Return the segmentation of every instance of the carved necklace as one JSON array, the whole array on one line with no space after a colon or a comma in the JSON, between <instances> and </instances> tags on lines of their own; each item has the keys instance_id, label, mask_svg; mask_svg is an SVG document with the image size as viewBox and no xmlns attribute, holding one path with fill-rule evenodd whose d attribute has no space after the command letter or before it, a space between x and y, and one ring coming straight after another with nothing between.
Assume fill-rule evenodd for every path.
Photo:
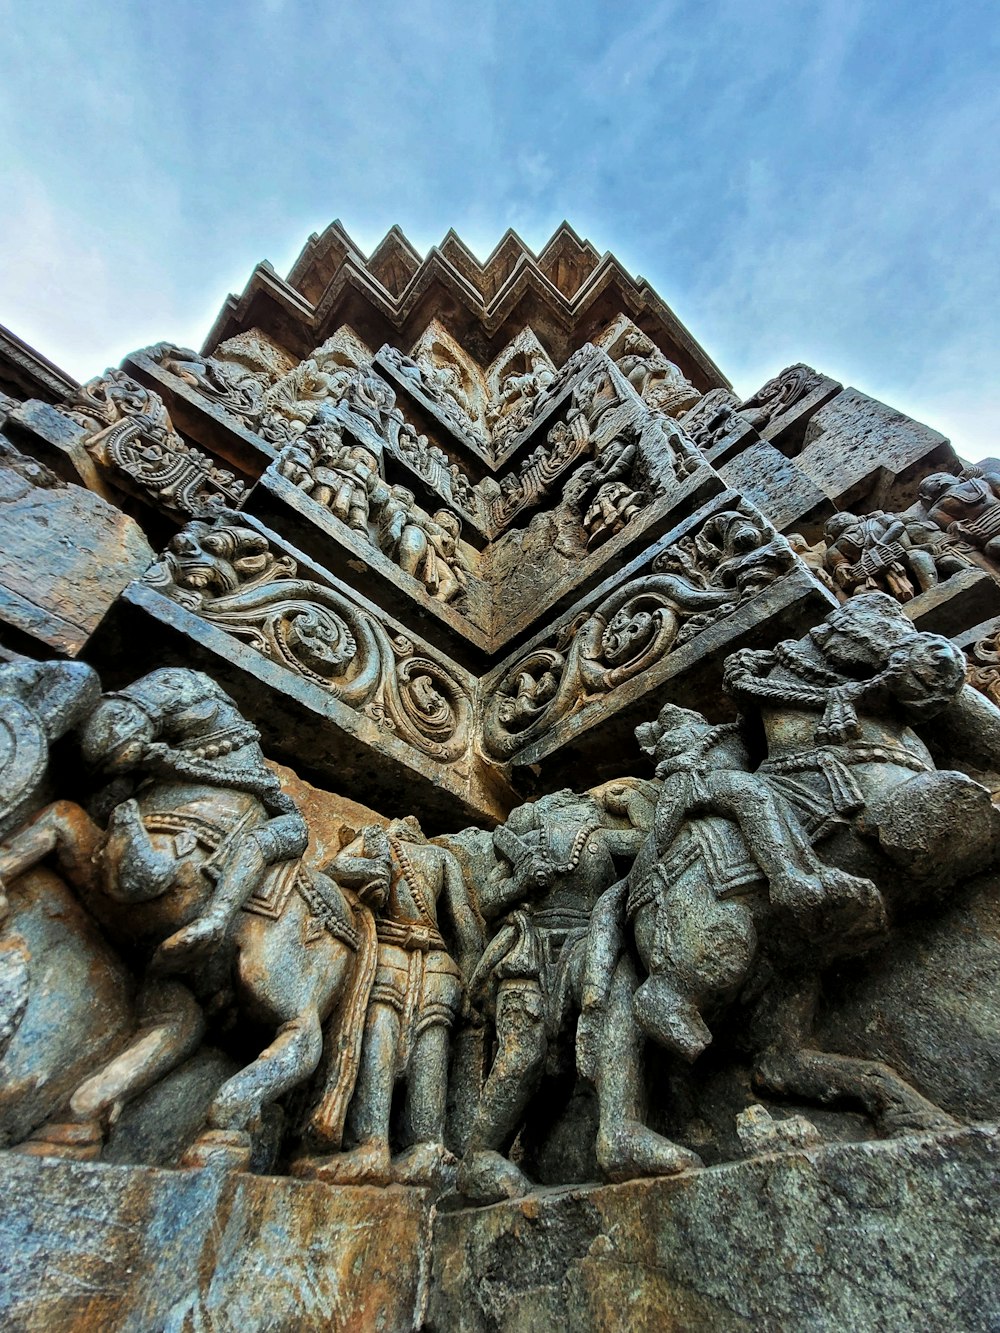
<instances>
[{"instance_id":1,"label":"carved necklace","mask_svg":"<svg viewBox=\"0 0 1000 1333\"><path fill-rule=\"evenodd\" d=\"M193 758L214 759L228 754L260 740L260 734L250 723L241 722L187 739L177 741L174 748L184 751Z\"/></svg>"}]
</instances>

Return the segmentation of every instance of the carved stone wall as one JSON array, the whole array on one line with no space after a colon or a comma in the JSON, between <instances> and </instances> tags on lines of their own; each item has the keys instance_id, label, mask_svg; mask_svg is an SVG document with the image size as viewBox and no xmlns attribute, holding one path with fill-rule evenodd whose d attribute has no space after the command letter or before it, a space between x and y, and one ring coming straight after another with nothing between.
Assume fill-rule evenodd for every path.
<instances>
[{"instance_id":1,"label":"carved stone wall","mask_svg":"<svg viewBox=\"0 0 1000 1333\"><path fill-rule=\"evenodd\" d=\"M939 433L801 363L741 399L656 294L564 226L537 257L511 233L483 264L452 235L423 261L396 228L367 259L336 225L310 241L285 282L263 267L225 307L201 352L160 342L78 387L16 341L0 342L0 1173L0 1311L11 1328L505 1328L990 1327L1000 1294L993 1230L1000 1088L997 903L1000 844L1000 461L966 464Z\"/></svg>"}]
</instances>

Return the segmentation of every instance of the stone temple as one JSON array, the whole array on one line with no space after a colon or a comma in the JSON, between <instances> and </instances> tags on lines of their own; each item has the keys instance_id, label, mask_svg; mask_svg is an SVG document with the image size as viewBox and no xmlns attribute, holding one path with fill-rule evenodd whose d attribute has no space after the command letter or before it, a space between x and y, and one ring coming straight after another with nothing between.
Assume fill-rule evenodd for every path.
<instances>
[{"instance_id":1,"label":"stone temple","mask_svg":"<svg viewBox=\"0 0 1000 1333\"><path fill-rule=\"evenodd\" d=\"M395 226L367 258L337 223L310 239L285 280L265 262L225 305L200 352L160 342L80 386L9 332L0 342L0 1322L24 1330L801 1330L1000 1329L997 1114L1000 1110L1000 460L970 464L936 431L805 364L787 366L744 401L654 290L563 224L537 256L511 231L482 264L452 232L423 259Z\"/></svg>"}]
</instances>

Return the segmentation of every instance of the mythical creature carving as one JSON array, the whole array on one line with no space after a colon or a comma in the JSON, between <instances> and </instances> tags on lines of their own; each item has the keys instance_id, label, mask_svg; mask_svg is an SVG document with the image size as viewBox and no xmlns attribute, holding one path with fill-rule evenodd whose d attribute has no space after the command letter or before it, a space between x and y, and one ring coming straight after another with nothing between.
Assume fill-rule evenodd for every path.
<instances>
[{"instance_id":1,"label":"mythical creature carving","mask_svg":"<svg viewBox=\"0 0 1000 1333\"><path fill-rule=\"evenodd\" d=\"M854 598L799 642L785 642L769 653L742 649L726 661L726 684L749 719L760 719L767 755L754 772L741 723L711 726L698 714L669 705L635 734L657 761L657 782L647 789L636 823L649 832L628 876L606 893L595 910L588 946L578 1047L581 1070L599 1083L602 1136L639 1113L639 1101L605 1105L601 1070L613 1070L617 1087L635 1088L647 1036L688 1062L712 1041L711 1026L739 996L764 956L772 979L754 1002L757 1082L773 1092L825 1102L846 1098L864 1108L883 1132L945 1127L953 1122L884 1064L811 1050L808 1034L822 965L835 957L863 953L881 941L898 907L940 893L996 859L1000 820L985 789L962 773L938 770L913 728L963 712L985 728L995 749L1000 741L1000 713L986 714L964 682L964 665L958 649L940 636L920 633L886 594ZM668 1152L658 1166L654 1156L614 1164L619 1174L648 1174L679 1169ZM956 853L953 829L963 828L962 848Z\"/></svg>"},{"instance_id":2,"label":"mythical creature carving","mask_svg":"<svg viewBox=\"0 0 1000 1333\"><path fill-rule=\"evenodd\" d=\"M192 387L209 400L217 403L251 427L256 426L264 407L265 385L259 376L240 363L224 361L167 343L161 343L150 349L148 354L151 359Z\"/></svg>"},{"instance_id":3,"label":"mythical creature carving","mask_svg":"<svg viewBox=\"0 0 1000 1333\"><path fill-rule=\"evenodd\" d=\"M186 443L175 429L160 397L119 370L111 370L83 385L67 414L89 429L86 447L99 462L130 479L156 503L170 512L194 516L242 506L247 494L246 483L203 452Z\"/></svg>"},{"instance_id":4,"label":"mythical creature carving","mask_svg":"<svg viewBox=\"0 0 1000 1333\"><path fill-rule=\"evenodd\" d=\"M302 864L308 833L300 813L263 760L256 733L221 689L201 672L166 667L97 702L80 730L83 756L109 782L107 827L98 826L83 809L64 800L47 807L0 851L0 875L11 881L50 854L118 947L140 963L135 1032L126 1046L76 1087L62 1116L37 1130L21 1150L29 1153L94 1156L122 1105L172 1070L198 1047L209 1015L231 1008L272 1024L277 1036L259 1056L222 1084L208 1110L208 1127L188 1154L192 1164L216 1158L241 1167L250 1160L250 1131L258 1125L264 1107L311 1076L321 1057L324 1024L338 1005L350 1016L352 987L374 964L374 933L367 911L326 876Z\"/></svg>"},{"instance_id":5,"label":"mythical creature carving","mask_svg":"<svg viewBox=\"0 0 1000 1333\"><path fill-rule=\"evenodd\" d=\"M737 410L744 419L757 429L761 430L807 396L821 383L823 378L811 367L801 362L784 369L747 399L738 404Z\"/></svg>"},{"instance_id":6,"label":"mythical creature carving","mask_svg":"<svg viewBox=\"0 0 1000 1333\"><path fill-rule=\"evenodd\" d=\"M462 686L443 666L417 652L411 641L390 635L379 622L332 588L298 577L294 559L272 554L268 540L255 530L221 518L216 523L194 522L174 536L159 562L145 575L145 582L210 623L243 640L274 661L322 687L346 706L365 712L413 746L445 763L465 753L472 704Z\"/></svg>"},{"instance_id":7,"label":"mythical creature carving","mask_svg":"<svg viewBox=\"0 0 1000 1333\"><path fill-rule=\"evenodd\" d=\"M559 719L653 666L674 648L728 614L792 567L795 559L789 547L759 515L733 510L711 516L697 533L681 540L655 558L652 571L617 588L597 608L566 628L553 645L536 648L515 664L498 684L487 704L484 725L484 747L498 759L510 756L549 730Z\"/></svg>"}]
</instances>

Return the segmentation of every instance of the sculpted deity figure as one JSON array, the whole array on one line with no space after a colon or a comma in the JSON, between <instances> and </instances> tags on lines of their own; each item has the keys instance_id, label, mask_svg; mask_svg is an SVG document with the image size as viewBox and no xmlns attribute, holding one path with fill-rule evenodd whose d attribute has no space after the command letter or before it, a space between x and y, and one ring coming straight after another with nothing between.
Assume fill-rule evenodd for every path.
<instances>
[{"instance_id":1,"label":"sculpted deity figure","mask_svg":"<svg viewBox=\"0 0 1000 1333\"><path fill-rule=\"evenodd\" d=\"M1000 561L1000 474L982 472L977 468L966 468L959 477L944 473L936 473L924 478L918 489L918 497L930 519L950 535L968 543L993 561Z\"/></svg>"},{"instance_id":2,"label":"sculpted deity figure","mask_svg":"<svg viewBox=\"0 0 1000 1333\"><path fill-rule=\"evenodd\" d=\"M330 874L349 881L367 866L367 876L388 883L383 899L375 904L377 964L364 1027L360 1069L348 1114L346 1140L349 1151L322 1161L312 1160L305 1169L335 1183L435 1183L453 1160L444 1143L450 1029L462 1010L465 977L469 976L482 947L481 928L471 904L461 869L453 854L426 841L416 819L409 817L391 822L387 830L366 828L330 866ZM393 1160L390 1145L390 1113L396 1084L406 1083L401 1152ZM439 910L443 906L450 920L457 962L440 931Z\"/></svg>"}]
</instances>

